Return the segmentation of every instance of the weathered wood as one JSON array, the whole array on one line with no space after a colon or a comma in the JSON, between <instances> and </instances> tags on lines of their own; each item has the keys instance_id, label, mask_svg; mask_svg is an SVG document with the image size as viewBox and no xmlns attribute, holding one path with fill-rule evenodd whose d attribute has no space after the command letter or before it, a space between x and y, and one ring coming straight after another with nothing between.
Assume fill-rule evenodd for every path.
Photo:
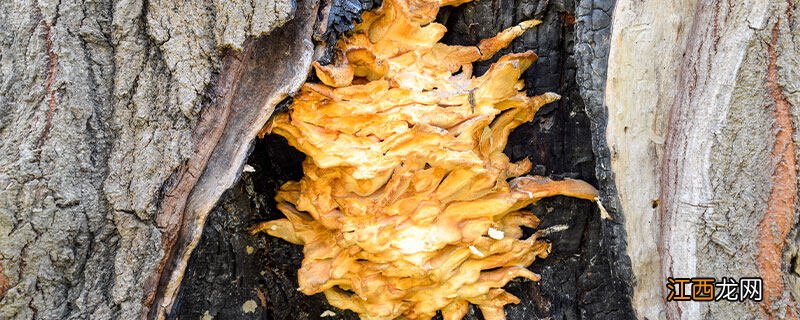
<instances>
[{"instance_id":1,"label":"weathered wood","mask_svg":"<svg viewBox=\"0 0 800 320\"><path fill-rule=\"evenodd\" d=\"M659 180L669 107L678 93L677 79L694 12L694 0L668 2L646 1L618 1L614 16L613 32L605 100L609 112L607 137L611 155L611 167L615 173L622 208L626 215L625 228L627 232L628 251L636 281L632 303L640 318L655 319L663 318L665 281L660 268L659 244L659 211L661 206Z\"/></svg>"},{"instance_id":2,"label":"weathered wood","mask_svg":"<svg viewBox=\"0 0 800 320\"><path fill-rule=\"evenodd\" d=\"M754 317L797 318L800 276L795 269L798 253L796 149L798 112L791 107L798 105L798 31L795 18L798 14L797 1L682 1L665 10L663 1L621 1L616 14L607 95L609 110L609 144L613 151L612 162L619 183L622 206L628 217L629 250L637 279L634 304L640 316L649 318L690 319L708 316L723 318ZM764 277L765 302L721 303L664 303L665 292L664 281L668 277Z\"/></svg>"}]
</instances>

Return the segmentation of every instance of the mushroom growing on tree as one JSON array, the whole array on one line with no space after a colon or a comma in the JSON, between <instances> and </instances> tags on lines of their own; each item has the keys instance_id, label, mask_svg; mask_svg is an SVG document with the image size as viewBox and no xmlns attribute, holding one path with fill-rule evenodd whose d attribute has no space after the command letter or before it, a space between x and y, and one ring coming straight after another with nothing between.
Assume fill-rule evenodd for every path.
<instances>
[{"instance_id":1,"label":"mushroom growing on tree","mask_svg":"<svg viewBox=\"0 0 800 320\"><path fill-rule=\"evenodd\" d=\"M323 292L332 306L357 312L362 319L430 319L440 310L445 319L460 319L466 314L470 303L478 306L486 319L504 319L503 305L520 301L501 287L518 276L536 281L540 277L526 268L536 259L547 257L551 245L539 238L539 232L523 239L522 227L536 228L539 220L523 208L543 198L560 194L595 201L598 191L583 181L568 179L555 181L539 176L526 176L532 165L528 159L513 163L503 152L512 129L531 120L540 107L559 98L554 92L528 98L522 90L524 85L519 76L537 59L533 51L504 55L481 77L472 76L472 62L488 59L539 21L526 21L474 46L447 45L439 42L447 29L433 21L441 5L456 5L464 2L386 0L379 10L365 13L352 33L338 42L336 60L329 65L313 64L320 83L306 83L293 101L290 112L275 116L265 131L279 134L308 156L303 164L304 178L283 184L275 199L286 218L262 223L252 229L304 246L304 259L298 274L299 290L308 295Z\"/></svg>"},{"instance_id":2,"label":"mushroom growing on tree","mask_svg":"<svg viewBox=\"0 0 800 320\"><path fill-rule=\"evenodd\" d=\"M495 258L491 245L530 236L514 227L536 224L527 213L496 213L487 227L475 221L501 211L503 191L525 201L522 190L540 182L526 178L506 186L502 173L524 176L525 166L504 162L497 146L501 121L520 122L534 110L522 111L511 80L468 77L472 59L476 75L483 75L500 54L482 62L535 18L543 23L513 40L513 52L535 51L541 59L520 77L529 95L552 91L564 96L557 109L546 105L533 120L514 129L504 149L511 160L527 158L538 167L533 173L578 176L596 186L612 220L602 219L588 201L566 197L546 198L530 210L543 220L532 243L558 229L550 256L529 266L543 278L538 283L521 278L501 288L521 300L504 308L507 319L595 319L796 318L800 313L800 235L797 130L800 126L800 30L798 1L721 2L717 1L593 0L478 1L440 9L435 21L449 29L441 42L480 48L435 45L442 26L428 22L441 4L416 1L374 14L353 33L354 20L381 0L111 1L0 0L0 274L0 319L218 319L257 318L311 320L333 315L341 320L357 319L355 312L332 310L323 293L310 296L296 291L303 246L248 231L258 222L284 218L273 200L277 189L289 180L299 189L331 187L330 199L304 199L288 185L281 205L293 218L309 219L279 227L312 226L341 237L330 244L302 239L312 231L283 232L313 252L317 245L369 253L375 260L331 260L331 289L349 303L379 313L370 285L398 280L365 275L378 264L397 269L401 260L420 267L387 294L412 296L430 293L426 309L456 298L443 309L452 318L471 301L466 319L482 319L478 306L491 310L495 286L467 292L488 269L480 269L454 293L427 291L426 280L448 281L467 266ZM407 152L342 151L322 160L345 165L325 168L316 159L328 149L308 153L311 176L302 180L302 154L276 135L257 141L256 136L288 96L297 94L313 68L314 57L325 54L317 74L301 96L319 95L329 108L301 121L322 129L317 140L337 131L335 146L363 146L357 141L376 140L371 147L405 146ZM762 294L740 297L736 303L668 301L667 279L695 278L758 283ZM449 218L465 213L459 240L423 238L449 211ZM372 242L355 237L369 231L368 209L386 225ZM487 104L478 100L507 82L510 98ZM499 62L492 74L502 74L527 58L518 56ZM323 274L327 257L309 257L309 275ZM423 309L393 298L380 307L407 308L402 317ZM493 198L484 210L460 211L457 204ZM417 141L397 142L402 130L418 130ZM487 125L481 118L448 126L464 115L493 117ZM334 204L343 218L329 217L321 204ZM464 261L448 260L447 250L460 250ZM353 164L359 155L374 157L366 166ZM478 42L522 22L494 41ZM436 134L460 131L455 143ZM283 120L288 131L302 111ZM356 87L377 83L361 98ZM334 58L336 41L348 35ZM377 178L393 167L384 184ZM450 271L430 271L432 263ZM330 115L340 107L356 110ZM454 193L436 199L445 188ZM339 180L319 173L342 174ZM330 185L308 183L329 179Z\"/></svg>"}]
</instances>

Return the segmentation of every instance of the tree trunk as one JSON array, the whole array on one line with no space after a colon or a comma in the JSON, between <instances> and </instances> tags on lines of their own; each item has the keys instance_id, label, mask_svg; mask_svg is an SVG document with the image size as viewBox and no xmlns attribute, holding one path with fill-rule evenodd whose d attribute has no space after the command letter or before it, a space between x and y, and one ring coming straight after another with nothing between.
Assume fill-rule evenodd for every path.
<instances>
[{"instance_id":1,"label":"tree trunk","mask_svg":"<svg viewBox=\"0 0 800 320\"><path fill-rule=\"evenodd\" d=\"M114 318L135 319L145 315L154 298L161 271L183 226L185 201L205 167L210 154L214 150L231 106L224 104L231 52L241 51L250 36L257 36L282 25L294 15L294 5L289 1L263 3L254 6L246 2L206 1L66 1L5 1L0 5L2 80L0 99L0 235L0 313L1 318ZM242 147L251 141L254 134L228 147ZM247 108L266 111L262 105ZM306 78L301 70L295 77Z\"/></svg>"},{"instance_id":2,"label":"tree trunk","mask_svg":"<svg viewBox=\"0 0 800 320\"><path fill-rule=\"evenodd\" d=\"M632 303L641 317L693 319L711 315L715 318L797 318L800 286L797 190L797 139L798 109L791 107L800 105L798 65L800 30L795 19L799 12L796 1L680 1L667 4L652 2L623 2L615 12L606 100L609 112L608 140L628 234L628 251L637 281ZM764 281L764 301L736 303L664 302L666 277L734 277L761 277Z\"/></svg>"},{"instance_id":3,"label":"tree trunk","mask_svg":"<svg viewBox=\"0 0 800 320\"><path fill-rule=\"evenodd\" d=\"M277 137L255 138L276 107L308 78L311 60L329 61L336 36L346 31L360 12L375 5L368 0L170 1L163 0L77 1L0 1L0 221L0 318L73 319L200 318L318 319L329 309L340 319L356 319L357 315L330 307L322 295L306 296L296 290L301 248L272 237L248 235L247 229L258 222L279 217L272 196L283 182L300 179L302 155ZM601 219L598 209L586 202L560 197L540 202L532 209L543 221L541 229L565 224L568 229L548 235L554 253L530 267L542 276L541 282L514 281L506 288L523 302L506 308L507 319L553 318L558 319L677 319L754 317L797 318L800 290L800 237L797 226L797 148L800 96L798 6L795 0L702 1L560 0L483 0L440 11L437 20L448 28L445 43L471 45L521 21L536 18L545 22L521 37L502 53L533 50L541 57L523 77L529 94L557 91L564 98L513 133L506 153L514 160L530 157L540 175L579 177L597 186L612 220ZM665 277L764 277L765 301L737 303L666 302ZM476 73L483 73L493 61L476 64ZM473 309L466 319L480 319Z\"/></svg>"}]
</instances>

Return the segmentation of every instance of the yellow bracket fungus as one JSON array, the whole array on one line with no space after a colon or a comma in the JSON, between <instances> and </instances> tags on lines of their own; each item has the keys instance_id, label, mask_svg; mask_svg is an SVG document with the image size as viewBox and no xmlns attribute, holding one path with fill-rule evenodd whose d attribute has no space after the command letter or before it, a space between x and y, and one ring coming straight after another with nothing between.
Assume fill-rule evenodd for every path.
<instances>
[{"instance_id":1,"label":"yellow bracket fungus","mask_svg":"<svg viewBox=\"0 0 800 320\"><path fill-rule=\"evenodd\" d=\"M290 144L306 154L303 179L283 184L276 197L278 208L287 218L261 223L251 231L267 233L304 247L304 259L298 272L299 290L308 295L322 292L332 306L357 312L362 319L430 319L440 310L446 320L462 319L470 303L478 306L486 319L504 319L503 305L520 301L501 288L512 279L521 277L536 281L540 276L526 269L537 257L545 258L551 246L534 235L523 240L521 227L536 228L539 220L524 208L540 199L560 194L595 201L598 191L583 181L567 179L556 182L542 176L524 176L532 167L527 159L513 164L503 152L510 131L531 119L540 107L559 98L554 92L528 98L519 75L537 59L533 51L502 56L482 77L472 77L472 63L489 58L539 21L526 21L474 46L454 46L438 43L447 29L433 21L441 5L460 5L464 0L384 0L380 10L365 13L353 32L338 42L336 61L330 65L313 64L320 83L306 83L295 98L289 113L277 115L265 130L284 136Z\"/></svg>"}]
</instances>

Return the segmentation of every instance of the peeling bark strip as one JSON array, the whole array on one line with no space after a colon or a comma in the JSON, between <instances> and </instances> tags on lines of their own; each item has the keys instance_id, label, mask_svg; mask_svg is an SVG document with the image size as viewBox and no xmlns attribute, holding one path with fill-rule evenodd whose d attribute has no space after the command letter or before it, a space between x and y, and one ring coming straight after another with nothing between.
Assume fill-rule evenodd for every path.
<instances>
[{"instance_id":1,"label":"peeling bark strip","mask_svg":"<svg viewBox=\"0 0 800 320\"><path fill-rule=\"evenodd\" d=\"M166 254L155 268L145 284L145 297L143 303L144 308L142 314L143 319L158 308L150 310L159 290L161 277L173 253L179 230L184 221L184 211L188 197L207 164L208 159L216 146L228 120L231 108L233 93L236 89L243 67L242 59L252 53L252 41L247 41L241 53L231 54L225 58L216 93L221 97L220 103L205 110L194 133L194 142L196 146L193 157L175 173L177 181L167 193L162 204L161 211L156 218L156 223L163 230L161 246Z\"/></svg>"},{"instance_id":2,"label":"peeling bark strip","mask_svg":"<svg viewBox=\"0 0 800 320\"><path fill-rule=\"evenodd\" d=\"M796 145L793 139L795 130L793 126L791 110L791 105L783 93L783 89L779 82L778 75L776 46L778 42L780 19L773 26L771 43L767 47L769 60L766 83L765 84L774 102L774 113L777 130L771 156L777 161L772 178L773 182L767 205L767 209L758 226L758 250L757 260L761 275L764 281L764 298L761 305L771 319L776 317L776 308L775 303L781 298L784 288L782 277L782 256L789 233L796 219L795 214L795 207L797 203L797 178ZM796 315L790 306L786 306L786 319L798 319Z\"/></svg>"},{"instance_id":3,"label":"peeling bark strip","mask_svg":"<svg viewBox=\"0 0 800 320\"><path fill-rule=\"evenodd\" d=\"M143 317L162 319L172 313L173 302L183 279L187 261L200 238L208 214L223 192L231 187L238 178L247 156L253 139L272 113L276 105L299 87L306 78L310 69L313 51L312 38L318 4L317 0L308 0L299 2L296 17L267 36L247 42L243 51L225 58L225 64L220 80L217 104L204 114L194 134L196 148L195 155L177 175L179 180L173 189L167 193L163 207L157 218L158 226L164 229L162 245L165 255L146 284Z\"/></svg>"}]
</instances>

